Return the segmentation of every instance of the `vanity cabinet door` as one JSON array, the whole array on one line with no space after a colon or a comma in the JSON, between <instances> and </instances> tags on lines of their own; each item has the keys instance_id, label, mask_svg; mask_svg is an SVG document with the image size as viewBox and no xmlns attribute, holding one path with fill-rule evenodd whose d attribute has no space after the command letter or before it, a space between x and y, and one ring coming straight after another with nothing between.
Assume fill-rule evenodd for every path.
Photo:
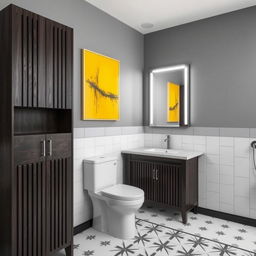
<instances>
[{"instance_id":1,"label":"vanity cabinet door","mask_svg":"<svg viewBox=\"0 0 256 256\"><path fill-rule=\"evenodd\" d=\"M145 200L149 200L154 201L155 199L155 190L154 185L155 187L154 176L154 164L149 162L137 161L132 161L131 163L130 176L130 184L137 187L141 188L144 191L145 195Z\"/></svg>"},{"instance_id":2,"label":"vanity cabinet door","mask_svg":"<svg viewBox=\"0 0 256 256\"><path fill-rule=\"evenodd\" d=\"M175 207L180 207L181 203L181 196L182 192L181 187L181 176L182 174L181 165L177 164L168 164L156 163L154 166L156 175L155 176L155 201Z\"/></svg>"}]
</instances>

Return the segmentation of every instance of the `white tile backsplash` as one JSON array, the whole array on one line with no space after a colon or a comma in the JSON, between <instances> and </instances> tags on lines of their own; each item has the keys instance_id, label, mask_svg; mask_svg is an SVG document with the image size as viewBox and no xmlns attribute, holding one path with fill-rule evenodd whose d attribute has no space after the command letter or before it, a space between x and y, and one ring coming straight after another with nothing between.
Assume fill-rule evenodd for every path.
<instances>
[{"instance_id":1,"label":"white tile backsplash","mask_svg":"<svg viewBox=\"0 0 256 256\"><path fill-rule=\"evenodd\" d=\"M221 184L220 185L220 202L223 203L233 205L234 196L233 185Z\"/></svg>"},{"instance_id":2,"label":"white tile backsplash","mask_svg":"<svg viewBox=\"0 0 256 256\"><path fill-rule=\"evenodd\" d=\"M250 191L249 184L249 180L248 178L236 177L235 176L234 183L234 192L235 196L236 196L248 197L249 199L249 189Z\"/></svg>"},{"instance_id":3,"label":"white tile backsplash","mask_svg":"<svg viewBox=\"0 0 256 256\"><path fill-rule=\"evenodd\" d=\"M234 173L234 167L229 165L220 165L220 175L226 175L232 177L233 177Z\"/></svg>"},{"instance_id":4,"label":"white tile backsplash","mask_svg":"<svg viewBox=\"0 0 256 256\"><path fill-rule=\"evenodd\" d=\"M220 161L219 155L215 155L207 154L206 155L207 164L210 164L219 165L219 159Z\"/></svg>"},{"instance_id":5,"label":"white tile backsplash","mask_svg":"<svg viewBox=\"0 0 256 256\"><path fill-rule=\"evenodd\" d=\"M226 213L233 214L234 212L234 206L235 205L231 204L220 202L220 209L221 211Z\"/></svg>"},{"instance_id":6,"label":"white tile backsplash","mask_svg":"<svg viewBox=\"0 0 256 256\"><path fill-rule=\"evenodd\" d=\"M206 137L204 136L194 136L194 140L193 138L194 144L201 145L206 145Z\"/></svg>"},{"instance_id":7,"label":"white tile backsplash","mask_svg":"<svg viewBox=\"0 0 256 256\"><path fill-rule=\"evenodd\" d=\"M234 183L234 179L233 175L230 175L220 174L220 184L229 185L233 185Z\"/></svg>"},{"instance_id":8,"label":"white tile backsplash","mask_svg":"<svg viewBox=\"0 0 256 256\"><path fill-rule=\"evenodd\" d=\"M244 177L249 178L249 158L236 157L235 160L235 176L238 177Z\"/></svg>"},{"instance_id":9,"label":"white tile backsplash","mask_svg":"<svg viewBox=\"0 0 256 256\"><path fill-rule=\"evenodd\" d=\"M234 145L234 138L232 137L220 137L220 146L222 146L233 147Z\"/></svg>"},{"instance_id":10,"label":"white tile backsplash","mask_svg":"<svg viewBox=\"0 0 256 256\"><path fill-rule=\"evenodd\" d=\"M188 151L194 151L194 144L183 143L182 145L182 149Z\"/></svg>"},{"instance_id":11,"label":"white tile backsplash","mask_svg":"<svg viewBox=\"0 0 256 256\"><path fill-rule=\"evenodd\" d=\"M194 144L194 151L205 152L206 152L206 145L198 144Z\"/></svg>"},{"instance_id":12,"label":"white tile backsplash","mask_svg":"<svg viewBox=\"0 0 256 256\"><path fill-rule=\"evenodd\" d=\"M220 145L220 139L221 138L217 137L208 136L206 142L207 142L206 153L209 154L215 155L219 155Z\"/></svg>"},{"instance_id":13,"label":"white tile backsplash","mask_svg":"<svg viewBox=\"0 0 256 256\"><path fill-rule=\"evenodd\" d=\"M220 187L219 182L213 183L215 182L208 182L207 185L207 190L208 192L212 192L219 193L220 189Z\"/></svg>"},{"instance_id":14,"label":"white tile backsplash","mask_svg":"<svg viewBox=\"0 0 256 256\"><path fill-rule=\"evenodd\" d=\"M247 217L256 218L256 173L253 169L252 158L252 150L250 150L250 143L253 139L233 137L205 136L181 135L171 135L171 148L201 151L206 154L199 159L199 206L210 209L239 215ZM75 208L74 213L74 221L76 225L88 220L91 216L91 209L87 206L90 202L87 192L82 189L82 158L103 154L115 154L118 158L118 181L122 183L122 163L120 155L120 151L122 150L140 147L156 147L165 148L167 143L164 143L165 134L148 133L144 134L129 134L127 131L124 135L120 135L120 129L116 128L118 132L117 136L112 136L114 130L109 129L105 131L105 136L101 137L74 138L74 182L76 187L74 197Z\"/></svg>"},{"instance_id":15,"label":"white tile backsplash","mask_svg":"<svg viewBox=\"0 0 256 256\"><path fill-rule=\"evenodd\" d=\"M249 200L250 199L246 197L242 197L239 196L235 197L234 202L234 214L246 217L250 217Z\"/></svg>"},{"instance_id":16,"label":"white tile backsplash","mask_svg":"<svg viewBox=\"0 0 256 256\"><path fill-rule=\"evenodd\" d=\"M177 149L181 149L182 147L182 137L184 136L178 135L171 135L171 148Z\"/></svg>"},{"instance_id":17,"label":"white tile backsplash","mask_svg":"<svg viewBox=\"0 0 256 256\"><path fill-rule=\"evenodd\" d=\"M225 146L220 146L220 164L223 165L232 165L234 164L233 147Z\"/></svg>"},{"instance_id":18,"label":"white tile backsplash","mask_svg":"<svg viewBox=\"0 0 256 256\"><path fill-rule=\"evenodd\" d=\"M234 144L235 156L238 157L242 157L249 158L250 141L250 139L248 138L235 138L234 140Z\"/></svg>"},{"instance_id":19,"label":"white tile backsplash","mask_svg":"<svg viewBox=\"0 0 256 256\"><path fill-rule=\"evenodd\" d=\"M207 200L206 204L208 209L210 209L214 210L219 211L220 204L219 199L220 196L219 193L213 192L207 192Z\"/></svg>"},{"instance_id":20,"label":"white tile backsplash","mask_svg":"<svg viewBox=\"0 0 256 256\"><path fill-rule=\"evenodd\" d=\"M212 164L208 164L207 167L207 182L210 183L219 183L220 173L219 169L219 165Z\"/></svg>"},{"instance_id":21,"label":"white tile backsplash","mask_svg":"<svg viewBox=\"0 0 256 256\"><path fill-rule=\"evenodd\" d=\"M194 140L194 136L187 135L183 135L182 138L182 143L185 144L193 144Z\"/></svg>"}]
</instances>

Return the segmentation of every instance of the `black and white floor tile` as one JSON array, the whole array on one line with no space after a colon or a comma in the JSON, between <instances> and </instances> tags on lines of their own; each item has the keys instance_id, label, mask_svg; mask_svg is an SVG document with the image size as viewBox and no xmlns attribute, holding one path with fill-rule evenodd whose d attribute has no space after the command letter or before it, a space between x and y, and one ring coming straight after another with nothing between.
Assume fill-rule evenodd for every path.
<instances>
[{"instance_id":1,"label":"black and white floor tile","mask_svg":"<svg viewBox=\"0 0 256 256\"><path fill-rule=\"evenodd\" d=\"M75 256L162 256L166 255L189 256L205 255L242 256L256 256L256 228L235 223L199 214L189 213L187 225L182 224L180 214L168 209L159 209L148 206L140 209L137 215L136 223L137 233L133 240L121 240L95 230L91 228L75 236L74 242L75 244L74 248ZM59 255L63 255L60 251Z\"/></svg>"},{"instance_id":2,"label":"black and white floor tile","mask_svg":"<svg viewBox=\"0 0 256 256\"><path fill-rule=\"evenodd\" d=\"M215 240L249 250L256 252L256 228L254 227L244 225L237 223L215 218L200 214L195 214L189 211L188 218L188 223L185 225L182 223L180 214L170 209L163 209L155 208L150 206L146 206L139 210L136 216L141 219L148 220L155 223L160 224L179 230L204 237L210 239Z\"/></svg>"}]
</instances>

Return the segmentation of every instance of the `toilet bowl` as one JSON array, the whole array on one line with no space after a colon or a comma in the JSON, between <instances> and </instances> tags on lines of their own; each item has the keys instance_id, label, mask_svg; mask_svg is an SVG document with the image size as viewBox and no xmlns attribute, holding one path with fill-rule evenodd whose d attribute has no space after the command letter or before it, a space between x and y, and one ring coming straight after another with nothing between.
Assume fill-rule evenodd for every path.
<instances>
[{"instance_id":1,"label":"toilet bowl","mask_svg":"<svg viewBox=\"0 0 256 256\"><path fill-rule=\"evenodd\" d=\"M121 184L116 184L117 166L117 162L116 158L108 157L95 157L84 160L84 188L87 189L93 205L93 228L99 231L104 232L121 239L129 239L134 237L135 233L135 213L142 205L144 201L144 192L142 189L132 186Z\"/></svg>"}]
</instances>

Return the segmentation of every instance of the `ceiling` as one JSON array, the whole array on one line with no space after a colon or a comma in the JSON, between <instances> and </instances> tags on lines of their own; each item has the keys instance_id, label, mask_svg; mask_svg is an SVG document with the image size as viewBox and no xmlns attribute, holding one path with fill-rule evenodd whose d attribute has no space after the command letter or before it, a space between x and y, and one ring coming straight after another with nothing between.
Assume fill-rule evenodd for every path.
<instances>
[{"instance_id":1,"label":"ceiling","mask_svg":"<svg viewBox=\"0 0 256 256\"><path fill-rule=\"evenodd\" d=\"M144 34L171 27L202 19L233 11L251 6L256 5L256 0L84 0L126 24ZM144 24L145 28L140 25ZM153 23L153 27L149 26Z\"/></svg>"}]
</instances>

